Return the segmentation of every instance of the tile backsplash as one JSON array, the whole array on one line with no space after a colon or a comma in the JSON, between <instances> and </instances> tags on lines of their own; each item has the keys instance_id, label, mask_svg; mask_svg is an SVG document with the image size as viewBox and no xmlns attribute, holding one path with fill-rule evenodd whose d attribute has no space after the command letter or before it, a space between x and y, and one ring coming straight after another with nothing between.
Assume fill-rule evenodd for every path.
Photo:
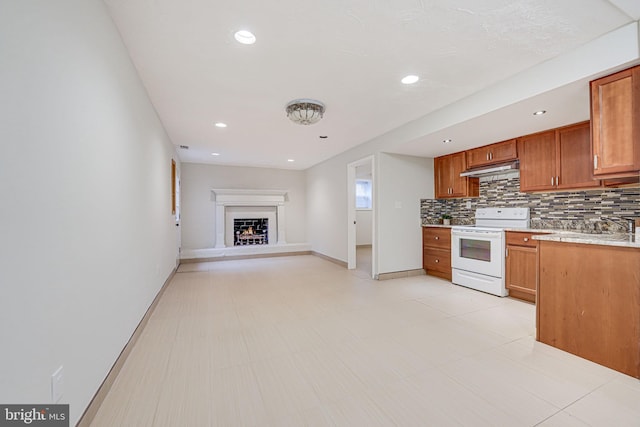
<instances>
[{"instance_id":1,"label":"tile backsplash","mask_svg":"<svg viewBox=\"0 0 640 427\"><path fill-rule=\"evenodd\" d=\"M529 207L531 216L531 229L554 229L573 230L588 233L610 233L627 231L627 221L622 217L640 217L640 188L604 189L577 191L538 193L520 193L519 188L519 175L503 175L495 177L480 178L480 195L476 198L450 199L421 199L421 216L423 224L439 224L442 214L452 215L452 224L474 224L474 209L484 207Z\"/></svg>"}]
</instances>

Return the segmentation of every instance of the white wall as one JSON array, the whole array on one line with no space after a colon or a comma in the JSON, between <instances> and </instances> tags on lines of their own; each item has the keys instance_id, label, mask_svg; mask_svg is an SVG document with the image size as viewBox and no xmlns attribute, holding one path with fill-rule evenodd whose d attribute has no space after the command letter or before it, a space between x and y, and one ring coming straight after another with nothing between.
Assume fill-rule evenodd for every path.
<instances>
[{"instance_id":1,"label":"white wall","mask_svg":"<svg viewBox=\"0 0 640 427\"><path fill-rule=\"evenodd\" d=\"M415 242L421 240L420 227L420 198L433 198L433 160L411 156L380 154L381 143L385 140L380 138L338 155L307 170L307 204L309 228L309 240L313 250L341 261L347 262L347 164L361 159L373 154L377 165L374 182L374 206L383 216L377 215L376 234L373 257L377 259L378 273L399 271L422 268L421 246L415 247ZM401 202L401 208L395 209L395 201Z\"/></svg>"},{"instance_id":2,"label":"white wall","mask_svg":"<svg viewBox=\"0 0 640 427\"><path fill-rule=\"evenodd\" d=\"M187 249L196 249L211 248L215 246L216 233L215 226L215 199L210 191L215 188L222 189L275 189L288 190L288 200L285 204L286 208L286 225L285 230L288 243L306 243L307 236L306 229L307 225L306 196L306 175L304 171L248 167L240 167L184 163L181 170L182 194L181 202L182 226L182 248Z\"/></svg>"},{"instance_id":3,"label":"white wall","mask_svg":"<svg viewBox=\"0 0 640 427\"><path fill-rule=\"evenodd\" d=\"M175 152L150 102L102 0L31 0L27 1L2 1L0 7L0 140L2 144L0 159L0 292L0 403L50 403L50 374L64 364L64 395L59 403L70 403L72 426L78 420L160 288L175 267L178 254L177 232L171 212L170 165Z\"/></svg>"},{"instance_id":4,"label":"white wall","mask_svg":"<svg viewBox=\"0 0 640 427\"><path fill-rule=\"evenodd\" d=\"M348 151L315 166L307 170L307 205L308 239L312 246L312 250L341 261L347 262L347 164L358 160L372 154L372 151L364 150L358 147L357 149ZM374 183L374 204L375 202L375 181ZM376 175L376 180L380 179Z\"/></svg>"},{"instance_id":5,"label":"white wall","mask_svg":"<svg viewBox=\"0 0 640 427\"><path fill-rule=\"evenodd\" d=\"M380 153L376 169L378 178L377 207L378 228L377 229L378 273L384 273L417 269L422 268L422 238L420 212L420 199L427 198L433 198L433 159L392 154Z\"/></svg>"}]
</instances>

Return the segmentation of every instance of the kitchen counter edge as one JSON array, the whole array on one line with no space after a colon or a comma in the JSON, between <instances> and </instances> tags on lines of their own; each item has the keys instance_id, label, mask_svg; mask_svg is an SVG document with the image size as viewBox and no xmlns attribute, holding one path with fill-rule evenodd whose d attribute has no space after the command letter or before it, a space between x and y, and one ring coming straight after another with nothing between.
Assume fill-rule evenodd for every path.
<instances>
[{"instance_id":1,"label":"kitchen counter edge","mask_svg":"<svg viewBox=\"0 0 640 427\"><path fill-rule=\"evenodd\" d=\"M569 243L575 243L597 245L613 246L635 248L640 249L640 241L638 238L638 234L621 233L613 234L590 234L570 232L564 232L560 233L556 233L539 235L533 236L533 239L541 241L549 241Z\"/></svg>"},{"instance_id":2,"label":"kitchen counter edge","mask_svg":"<svg viewBox=\"0 0 640 427\"><path fill-rule=\"evenodd\" d=\"M628 233L598 234L581 233L567 230L539 229L535 229L529 228L525 229L505 228L505 231L510 232L541 233L532 236L533 239L541 241L549 241L586 244L612 246L636 248L640 248L640 239L637 233L632 235ZM458 225L428 224L422 224L422 227L443 228L450 229Z\"/></svg>"}]
</instances>

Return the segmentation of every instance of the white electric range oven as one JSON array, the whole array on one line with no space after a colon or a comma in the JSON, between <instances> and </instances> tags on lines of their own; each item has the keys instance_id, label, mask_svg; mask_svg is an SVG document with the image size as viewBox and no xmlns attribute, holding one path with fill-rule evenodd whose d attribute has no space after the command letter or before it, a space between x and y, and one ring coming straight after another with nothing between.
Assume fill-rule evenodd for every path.
<instances>
[{"instance_id":1,"label":"white electric range oven","mask_svg":"<svg viewBox=\"0 0 640 427\"><path fill-rule=\"evenodd\" d=\"M508 291L505 287L505 229L526 229L530 226L529 208L478 208L475 214L476 226L453 226L451 233L451 249L452 279L453 283L499 296L508 296Z\"/></svg>"}]
</instances>

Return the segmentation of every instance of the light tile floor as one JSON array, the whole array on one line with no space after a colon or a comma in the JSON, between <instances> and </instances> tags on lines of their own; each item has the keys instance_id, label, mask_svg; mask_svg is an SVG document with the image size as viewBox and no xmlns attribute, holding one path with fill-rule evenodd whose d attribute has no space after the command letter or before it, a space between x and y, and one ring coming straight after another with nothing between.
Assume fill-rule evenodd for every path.
<instances>
[{"instance_id":1,"label":"light tile floor","mask_svg":"<svg viewBox=\"0 0 640 427\"><path fill-rule=\"evenodd\" d=\"M535 306L520 301L488 295L427 276L377 281L314 256L285 257L182 265L166 291L93 422L92 426L559 426L640 426L640 381L535 341Z\"/></svg>"}]
</instances>

